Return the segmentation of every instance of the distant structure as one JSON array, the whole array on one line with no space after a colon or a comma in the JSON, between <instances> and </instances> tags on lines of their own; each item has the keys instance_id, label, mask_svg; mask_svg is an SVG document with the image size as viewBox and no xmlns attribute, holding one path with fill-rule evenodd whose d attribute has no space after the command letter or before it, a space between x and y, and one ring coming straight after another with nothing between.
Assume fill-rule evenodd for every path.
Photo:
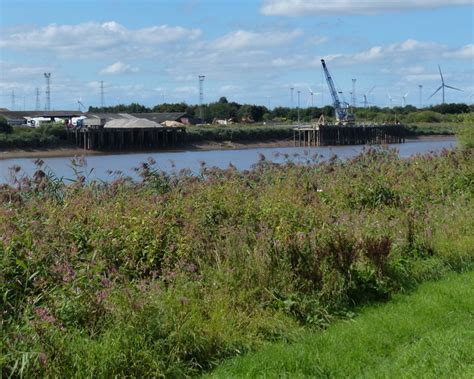
<instances>
[{"instance_id":1,"label":"distant structure","mask_svg":"<svg viewBox=\"0 0 474 379\"><path fill-rule=\"evenodd\" d=\"M419 84L421 85L418 85L419 89L419 108L422 108L422 91L423 85Z\"/></svg>"},{"instance_id":2,"label":"distant structure","mask_svg":"<svg viewBox=\"0 0 474 379\"><path fill-rule=\"evenodd\" d=\"M406 94L402 96L402 106L405 107L406 105L406 99L409 94L409 92L406 93Z\"/></svg>"},{"instance_id":3,"label":"distant structure","mask_svg":"<svg viewBox=\"0 0 474 379\"><path fill-rule=\"evenodd\" d=\"M291 101L291 108L294 108L294 87L290 87Z\"/></svg>"},{"instance_id":4,"label":"distant structure","mask_svg":"<svg viewBox=\"0 0 474 379\"><path fill-rule=\"evenodd\" d=\"M314 105L314 92L309 86L308 88L311 100L311 106L313 109Z\"/></svg>"},{"instance_id":5,"label":"distant structure","mask_svg":"<svg viewBox=\"0 0 474 379\"><path fill-rule=\"evenodd\" d=\"M35 110L40 110L40 91L38 87L36 89L36 97Z\"/></svg>"},{"instance_id":6,"label":"distant structure","mask_svg":"<svg viewBox=\"0 0 474 379\"><path fill-rule=\"evenodd\" d=\"M442 90L442 104L446 103L445 102L445 88L454 89L452 90L462 91L462 90L445 84L443 76L439 64L438 67L441 79L441 86L427 99L431 99L439 90Z\"/></svg>"},{"instance_id":7,"label":"distant structure","mask_svg":"<svg viewBox=\"0 0 474 379\"><path fill-rule=\"evenodd\" d=\"M102 79L100 82L100 87L101 103L101 107L103 108L105 103L104 102L104 83Z\"/></svg>"},{"instance_id":8,"label":"distant structure","mask_svg":"<svg viewBox=\"0 0 474 379\"><path fill-rule=\"evenodd\" d=\"M355 120L354 121L354 116L349 110L349 104L346 102L342 102L339 98L338 93L335 86L332 78L328 70L324 59L321 59L322 66L325 74L327 83L332 97L334 110L335 110L336 124L353 124Z\"/></svg>"},{"instance_id":9,"label":"distant structure","mask_svg":"<svg viewBox=\"0 0 474 379\"><path fill-rule=\"evenodd\" d=\"M46 80L46 90L45 95L46 93L45 105L45 109L46 111L50 111L51 110L51 106L50 87L50 81L51 73L44 73L44 76Z\"/></svg>"},{"instance_id":10,"label":"distant structure","mask_svg":"<svg viewBox=\"0 0 474 379\"><path fill-rule=\"evenodd\" d=\"M203 109L204 93L203 84L205 77L205 75L200 75L198 76L199 84L199 100L200 110L199 112L201 120L203 119Z\"/></svg>"},{"instance_id":11,"label":"distant structure","mask_svg":"<svg viewBox=\"0 0 474 379\"><path fill-rule=\"evenodd\" d=\"M363 96L364 100L363 101L364 108L368 108L367 107L369 103L368 98L371 93L375 88L375 86L372 86L367 93L364 93Z\"/></svg>"},{"instance_id":12,"label":"distant structure","mask_svg":"<svg viewBox=\"0 0 474 379\"><path fill-rule=\"evenodd\" d=\"M355 108L356 106L356 80L358 79L353 78L352 81L352 107Z\"/></svg>"},{"instance_id":13,"label":"distant structure","mask_svg":"<svg viewBox=\"0 0 474 379\"><path fill-rule=\"evenodd\" d=\"M297 92L298 103L297 114L298 121L298 125L300 125L300 95L301 91L299 89Z\"/></svg>"}]
</instances>

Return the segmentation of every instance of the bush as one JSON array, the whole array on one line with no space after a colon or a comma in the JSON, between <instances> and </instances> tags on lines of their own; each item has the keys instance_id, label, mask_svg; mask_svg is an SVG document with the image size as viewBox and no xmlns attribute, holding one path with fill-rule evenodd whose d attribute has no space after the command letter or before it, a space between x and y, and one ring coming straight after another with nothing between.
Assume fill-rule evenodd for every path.
<instances>
[{"instance_id":1,"label":"bush","mask_svg":"<svg viewBox=\"0 0 474 379\"><path fill-rule=\"evenodd\" d=\"M65 143L67 139L67 133L63 124L49 124L36 128L31 128L23 126L16 126L12 128L12 132L8 134L0 134L0 148L31 148L54 147Z\"/></svg>"},{"instance_id":2,"label":"bush","mask_svg":"<svg viewBox=\"0 0 474 379\"><path fill-rule=\"evenodd\" d=\"M424 111L412 113L406 116L405 121L408 123L416 123L423 122L434 123L438 123L442 121L442 115L433 111L429 111L428 110Z\"/></svg>"},{"instance_id":3,"label":"bush","mask_svg":"<svg viewBox=\"0 0 474 379\"><path fill-rule=\"evenodd\" d=\"M7 120L4 117L0 116L0 133L11 133L13 130L12 126L8 124Z\"/></svg>"}]
</instances>

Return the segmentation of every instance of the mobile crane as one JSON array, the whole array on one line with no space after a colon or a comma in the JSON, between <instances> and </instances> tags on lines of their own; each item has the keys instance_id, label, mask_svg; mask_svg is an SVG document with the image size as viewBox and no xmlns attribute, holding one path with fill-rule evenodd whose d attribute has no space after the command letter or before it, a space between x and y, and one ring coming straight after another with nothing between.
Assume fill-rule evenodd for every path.
<instances>
[{"instance_id":1,"label":"mobile crane","mask_svg":"<svg viewBox=\"0 0 474 379\"><path fill-rule=\"evenodd\" d=\"M331 95L333 102L333 106L335 110L336 124L339 125L352 125L356 122L354 116L349 110L349 104L346 102L341 102L335 87L334 83L325 63L324 59L321 59L322 66L325 74L326 79Z\"/></svg>"}]
</instances>

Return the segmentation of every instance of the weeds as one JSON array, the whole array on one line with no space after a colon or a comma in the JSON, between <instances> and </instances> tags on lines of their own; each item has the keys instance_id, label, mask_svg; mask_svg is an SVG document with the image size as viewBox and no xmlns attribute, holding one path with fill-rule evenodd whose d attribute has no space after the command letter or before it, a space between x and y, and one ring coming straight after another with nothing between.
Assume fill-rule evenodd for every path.
<instances>
[{"instance_id":1,"label":"weeds","mask_svg":"<svg viewBox=\"0 0 474 379\"><path fill-rule=\"evenodd\" d=\"M352 305L388 298L395 292L409 289L423 280L440 276L448 270L462 270L472 266L474 238L472 177L474 164L472 150L457 150L403 160L394 151L368 150L350 161L331 160L319 162L317 157L304 157L303 163L274 164L262 158L252 171L240 172L231 167L224 170L203 166L198 176L184 172L172 175L163 174L151 160L137 169L142 181L134 183L121 177L109 184L87 181L88 170L76 161L76 178L71 182L53 176L39 161L37 174L33 178L20 177L17 181L0 189L0 232L2 320L2 353L0 361L6 376L138 376L186 377L212 368L223 359L256 348L268 341L297 339L308 328L326 327L333 319L349 313Z\"/></svg>"}]
</instances>

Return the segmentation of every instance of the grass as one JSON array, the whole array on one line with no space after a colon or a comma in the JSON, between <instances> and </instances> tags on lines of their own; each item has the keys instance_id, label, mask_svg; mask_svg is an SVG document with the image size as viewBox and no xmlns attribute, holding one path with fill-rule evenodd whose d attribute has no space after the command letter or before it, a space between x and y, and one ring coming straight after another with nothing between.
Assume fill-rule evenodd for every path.
<instances>
[{"instance_id":1,"label":"grass","mask_svg":"<svg viewBox=\"0 0 474 379\"><path fill-rule=\"evenodd\" d=\"M474 378L474 353L472 349L474 341L473 323L474 297L474 271L465 273L449 275L441 281L425 283L410 295L397 295L389 303L362 309L360 315L353 319L339 322L323 332L314 333L293 344L280 343L266 347L255 353L234 359L224 364L208 377L214 378L301 377L330 378Z\"/></svg>"},{"instance_id":2,"label":"grass","mask_svg":"<svg viewBox=\"0 0 474 379\"><path fill-rule=\"evenodd\" d=\"M151 159L137 168L141 179L135 183L120 175L111 183L87 182L85 169L77 160L73 164L78 176L71 182L56 177L40 161L34 177L22 177L20 168L12 168L16 180L0 189L0 294L2 312L0 365L4 376L45 377L179 377L195 375L212 369L227 358L258 349L270 342L297 341L305 334L326 327L357 306L390 298L395 294L416 287L419 283L472 267L474 260L474 153L473 149L445 151L439 154L400 159L395 150L371 149L352 159L320 161L319 156L302 155L277 166L263 157L252 170L240 172L233 167L222 170L203 166L198 176L185 171L171 176L160 171Z\"/></svg>"},{"instance_id":3,"label":"grass","mask_svg":"<svg viewBox=\"0 0 474 379\"><path fill-rule=\"evenodd\" d=\"M227 126L214 126L192 127L187 127L187 141L190 142L204 141L208 140L221 142L226 141L236 142L241 141L257 141L278 140L289 139L293 138L293 130L291 125L282 126L262 125L231 125Z\"/></svg>"},{"instance_id":4,"label":"grass","mask_svg":"<svg viewBox=\"0 0 474 379\"><path fill-rule=\"evenodd\" d=\"M407 133L410 137L410 135L422 136L427 135L455 135L467 125L463 123L447 122L434 123L420 122L417 123L412 123L406 124Z\"/></svg>"},{"instance_id":5,"label":"grass","mask_svg":"<svg viewBox=\"0 0 474 379\"><path fill-rule=\"evenodd\" d=\"M24 126L13 126L11 132L5 133L0 132L0 148L33 148L54 147L67 145L66 136L66 131L63 125L53 124L49 125L43 126L37 128L33 128Z\"/></svg>"}]
</instances>

